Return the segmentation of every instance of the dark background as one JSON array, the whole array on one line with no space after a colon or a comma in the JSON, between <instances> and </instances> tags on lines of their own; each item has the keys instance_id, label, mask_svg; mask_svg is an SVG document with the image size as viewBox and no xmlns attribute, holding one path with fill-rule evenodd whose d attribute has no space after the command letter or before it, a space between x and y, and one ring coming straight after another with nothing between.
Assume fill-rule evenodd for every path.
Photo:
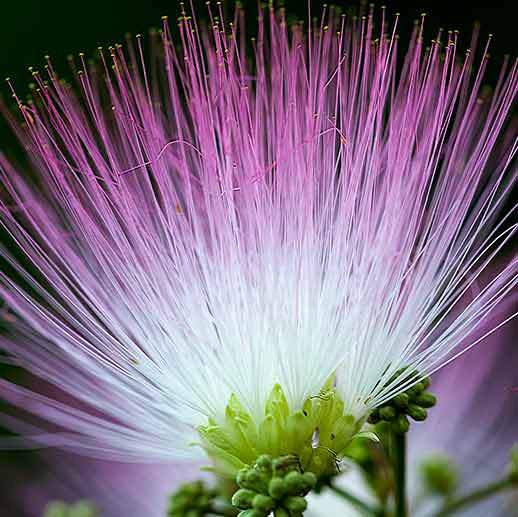
<instances>
[{"instance_id":1,"label":"dark background","mask_svg":"<svg viewBox=\"0 0 518 517\"><path fill-rule=\"evenodd\" d=\"M123 41L126 33L145 33L151 26L160 26L162 15L168 15L172 22L180 13L180 0L90 0L86 2L73 2L61 0L0 0L0 95L9 98L9 93L3 78L10 76L21 98L27 93L27 86L31 79L28 66L40 67L44 63L43 56L48 53L52 58L53 65L62 76L67 74L67 55L82 52L90 56L98 46L106 46ZM469 3L435 0L424 0L409 2L383 0L376 3L376 8L387 3L388 13L401 12L400 30L403 39L412 27L412 22L423 12L427 12L425 37L432 39L439 27L461 30L461 43L467 48L473 25L478 21L481 25L481 34L484 41L489 33L494 34L491 50L491 58L486 79L489 83L494 83L501 63L505 54L517 55L517 30L513 7L517 1L499 1L480 3ZM283 0L288 13L306 19L308 0ZM15 144L3 120L0 120L0 150L5 151ZM248 12L249 24L253 31L258 0L240 0ZM205 0L193 0L198 18L207 19L207 8ZM341 1L331 2L347 9L359 6L361 0ZM312 0L312 16L319 16L324 0ZM235 0L225 0L224 4L228 13L233 10ZM216 1L212 0L212 6L216 8ZM185 0L187 6L191 0Z\"/></svg>"},{"instance_id":2,"label":"dark background","mask_svg":"<svg viewBox=\"0 0 518 517\"><path fill-rule=\"evenodd\" d=\"M72 2L60 0L0 0L0 77L11 76L21 87L31 79L26 67L42 65L44 53L50 54L55 64L65 63L67 54L82 52L89 54L99 45L105 46L122 40L126 32L136 33L145 31L152 26L159 26L161 15L168 15L172 20L180 14L179 0L90 0L86 2ZM423 11L427 13L428 36L432 38L439 26L449 29L458 29L468 38L474 23L478 20L482 26L482 34L495 33L491 54L499 62L505 53L515 54L517 49L517 29L513 6L516 7L516 1L499 1L480 3L466 3L453 1L429 0L410 2L384 0L376 3L378 7L386 2L389 12L401 12L403 22L410 22ZM286 11L300 17L306 17L308 0L285 0ZM204 1L194 0L199 18L206 17L207 8ZM257 0L241 0L252 16L256 10ZM344 2L339 0L331 3L347 8L359 4L358 0ZM324 1L312 1L312 13L317 16ZM234 0L226 0L227 10L232 10Z\"/></svg>"}]
</instances>

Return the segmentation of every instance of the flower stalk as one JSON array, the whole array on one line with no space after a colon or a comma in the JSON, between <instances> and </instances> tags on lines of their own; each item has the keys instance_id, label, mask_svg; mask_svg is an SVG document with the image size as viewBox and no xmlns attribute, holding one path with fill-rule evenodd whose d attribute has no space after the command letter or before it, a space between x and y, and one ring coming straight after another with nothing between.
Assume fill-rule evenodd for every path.
<instances>
[{"instance_id":1,"label":"flower stalk","mask_svg":"<svg viewBox=\"0 0 518 517\"><path fill-rule=\"evenodd\" d=\"M438 513L435 517L447 517L455 514L460 510L465 508L513 487L512 481L507 477L481 488L475 490L468 494L453 501L446 503L442 509Z\"/></svg>"},{"instance_id":2,"label":"flower stalk","mask_svg":"<svg viewBox=\"0 0 518 517\"><path fill-rule=\"evenodd\" d=\"M395 505L396 509L395 513L396 517L407 517L406 483L406 433L402 433L392 432L391 440L393 447L393 455L395 479Z\"/></svg>"},{"instance_id":3,"label":"flower stalk","mask_svg":"<svg viewBox=\"0 0 518 517\"><path fill-rule=\"evenodd\" d=\"M330 482L329 488L336 494L354 506L358 510L366 516L375 517L382 517L384 514L383 510L373 507L350 492L331 483Z\"/></svg>"}]
</instances>

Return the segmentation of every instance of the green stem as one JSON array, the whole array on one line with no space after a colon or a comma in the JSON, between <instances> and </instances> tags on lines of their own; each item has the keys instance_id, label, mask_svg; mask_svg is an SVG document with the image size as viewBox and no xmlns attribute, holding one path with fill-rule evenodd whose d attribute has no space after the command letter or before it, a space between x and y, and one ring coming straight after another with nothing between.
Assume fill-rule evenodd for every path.
<instances>
[{"instance_id":1,"label":"green stem","mask_svg":"<svg viewBox=\"0 0 518 517\"><path fill-rule=\"evenodd\" d=\"M458 499L446 504L445 505L442 510L437 513L436 517L444 517L450 515L464 507L478 502L501 491L512 487L513 485L509 478L506 478L490 484L483 488L478 489Z\"/></svg>"},{"instance_id":2,"label":"green stem","mask_svg":"<svg viewBox=\"0 0 518 517\"><path fill-rule=\"evenodd\" d=\"M330 483L329 488L342 498L346 500L367 516L381 517L383 513L379 510L370 506L370 505L349 492Z\"/></svg>"},{"instance_id":3,"label":"green stem","mask_svg":"<svg viewBox=\"0 0 518 517\"><path fill-rule=\"evenodd\" d=\"M406 484L406 433L396 433L392 433L393 456L395 479L395 506L396 508L395 517L407 517Z\"/></svg>"}]
</instances>

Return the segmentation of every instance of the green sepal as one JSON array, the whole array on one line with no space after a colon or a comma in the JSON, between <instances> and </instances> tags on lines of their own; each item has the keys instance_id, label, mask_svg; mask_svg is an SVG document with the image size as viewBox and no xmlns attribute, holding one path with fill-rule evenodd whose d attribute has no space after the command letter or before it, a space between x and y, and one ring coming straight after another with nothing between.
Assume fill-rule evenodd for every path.
<instances>
[{"instance_id":1,"label":"green sepal","mask_svg":"<svg viewBox=\"0 0 518 517\"><path fill-rule=\"evenodd\" d=\"M287 418L290 413L289 405L286 398L281 386L279 384L275 384L265 404L265 416L269 415L269 414L273 415L275 419L281 420Z\"/></svg>"}]
</instances>

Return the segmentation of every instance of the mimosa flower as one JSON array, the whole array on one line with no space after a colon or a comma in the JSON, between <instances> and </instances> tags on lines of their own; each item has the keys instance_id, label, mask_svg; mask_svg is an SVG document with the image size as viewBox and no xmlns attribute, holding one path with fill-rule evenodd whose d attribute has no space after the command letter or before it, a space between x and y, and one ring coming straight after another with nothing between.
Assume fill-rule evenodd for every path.
<instances>
[{"instance_id":1,"label":"mimosa flower","mask_svg":"<svg viewBox=\"0 0 518 517\"><path fill-rule=\"evenodd\" d=\"M491 97L481 91L487 46L478 65L474 50L460 60L456 34L439 32L429 48L423 41L422 26L416 25L401 69L398 62L397 19L390 23L385 13L348 21L332 10L324 12L322 28L289 27L282 12L262 11L249 60L241 8L230 25L219 15L205 32L192 16L181 16L179 36L173 39L165 19L162 32L152 35L152 58L145 63L142 38L99 51L99 64L76 61L77 88L60 81L49 60L44 75L34 71L34 100L24 104L13 91L23 122L12 122L34 166L34 176L22 174L2 155L0 165L3 184L1 223L12 239L0 251L9 267L0 275L0 293L17 320L0 344L14 362L57 388L51 397L1 379L1 396L41 420L4 417L6 423L38 444L56 445L103 457L153 461L192 458L205 450L220 473L231 475L263 454L296 454L304 467L318 474L334 469L334 462L374 409L477 342L468 338L517 283L517 262L514 258L464 307L457 303L516 231L507 202L517 171L512 162L518 143L507 129L518 82L517 63L506 62Z\"/></svg>"}]
</instances>

